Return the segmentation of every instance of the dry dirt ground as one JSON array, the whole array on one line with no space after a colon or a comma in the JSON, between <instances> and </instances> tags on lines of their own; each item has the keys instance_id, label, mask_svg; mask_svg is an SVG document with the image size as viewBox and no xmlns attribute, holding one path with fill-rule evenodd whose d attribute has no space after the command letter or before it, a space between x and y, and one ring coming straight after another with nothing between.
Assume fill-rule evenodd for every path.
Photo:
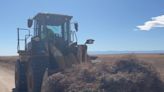
<instances>
[{"instance_id":1,"label":"dry dirt ground","mask_svg":"<svg viewBox=\"0 0 164 92\"><path fill-rule=\"evenodd\" d=\"M14 64L17 58L18 57L0 57L0 92L12 92L12 88L14 87Z\"/></svg>"},{"instance_id":2,"label":"dry dirt ground","mask_svg":"<svg viewBox=\"0 0 164 92\"><path fill-rule=\"evenodd\" d=\"M11 92L13 87L14 87L14 67L15 61L16 61L18 57L14 56L10 57L0 57L0 92ZM143 61L145 61L152 64L157 70L160 74L162 79L164 79L164 54L137 54L139 55L135 55L135 57ZM114 62L112 61L120 60L120 59L128 56L130 55L98 55L98 57L99 57L97 61L106 61L110 62L108 61Z\"/></svg>"}]
</instances>

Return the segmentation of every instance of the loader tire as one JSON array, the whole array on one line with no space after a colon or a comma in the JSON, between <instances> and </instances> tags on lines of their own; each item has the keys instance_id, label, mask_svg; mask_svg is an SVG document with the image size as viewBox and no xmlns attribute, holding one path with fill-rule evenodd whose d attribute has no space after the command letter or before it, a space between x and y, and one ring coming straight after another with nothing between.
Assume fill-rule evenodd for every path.
<instances>
[{"instance_id":1,"label":"loader tire","mask_svg":"<svg viewBox=\"0 0 164 92\"><path fill-rule=\"evenodd\" d=\"M15 67L15 88L16 86L15 91L18 92L27 92L27 82L25 72L25 64L20 62L20 60L17 60Z\"/></svg>"},{"instance_id":2,"label":"loader tire","mask_svg":"<svg viewBox=\"0 0 164 92\"><path fill-rule=\"evenodd\" d=\"M46 60L39 58L41 59L33 59L28 62L28 68L27 72L28 70L27 77L28 75L27 79L28 83L27 82L28 86L28 92L41 92L41 87L43 79L43 77L46 67L47 69L48 63L47 62L49 61L44 61Z\"/></svg>"}]
</instances>

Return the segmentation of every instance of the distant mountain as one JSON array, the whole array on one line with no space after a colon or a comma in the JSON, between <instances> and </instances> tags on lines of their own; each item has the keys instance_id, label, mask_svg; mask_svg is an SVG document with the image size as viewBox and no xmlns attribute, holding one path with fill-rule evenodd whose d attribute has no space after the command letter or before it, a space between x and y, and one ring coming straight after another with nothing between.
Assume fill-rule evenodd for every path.
<instances>
[{"instance_id":1,"label":"distant mountain","mask_svg":"<svg viewBox=\"0 0 164 92\"><path fill-rule=\"evenodd\" d=\"M132 53L139 54L164 54L164 50L154 50L150 51L89 51L89 54L128 54Z\"/></svg>"}]
</instances>

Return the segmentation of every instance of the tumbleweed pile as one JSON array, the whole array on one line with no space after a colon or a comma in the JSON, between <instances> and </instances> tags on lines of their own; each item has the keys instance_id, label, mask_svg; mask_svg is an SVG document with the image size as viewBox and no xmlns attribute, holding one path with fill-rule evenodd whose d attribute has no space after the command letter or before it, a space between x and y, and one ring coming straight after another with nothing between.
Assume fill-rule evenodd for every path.
<instances>
[{"instance_id":1,"label":"tumbleweed pile","mask_svg":"<svg viewBox=\"0 0 164 92\"><path fill-rule=\"evenodd\" d=\"M48 78L45 83L46 83L46 87L45 88L46 92L164 92L162 80L161 82L159 75L154 68L150 65L146 63L141 62L136 59L130 58L127 59L123 59L115 62L104 62L89 64L82 64L74 66L74 67L64 71L65 72L60 72L53 75Z\"/></svg>"}]
</instances>

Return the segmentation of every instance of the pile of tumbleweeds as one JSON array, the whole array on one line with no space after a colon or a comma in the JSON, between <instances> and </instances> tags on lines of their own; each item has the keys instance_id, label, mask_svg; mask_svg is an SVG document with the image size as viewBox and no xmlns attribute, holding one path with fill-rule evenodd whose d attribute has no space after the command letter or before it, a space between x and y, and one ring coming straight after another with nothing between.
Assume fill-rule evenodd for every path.
<instances>
[{"instance_id":1,"label":"pile of tumbleweeds","mask_svg":"<svg viewBox=\"0 0 164 92\"><path fill-rule=\"evenodd\" d=\"M164 86L161 80L160 79L159 75L153 67L149 64L138 61L140 60L134 59L124 59L114 62L110 62L88 63L77 65L63 72L56 73L49 77L46 81L46 92L164 92L163 86L164 88Z\"/></svg>"}]
</instances>

